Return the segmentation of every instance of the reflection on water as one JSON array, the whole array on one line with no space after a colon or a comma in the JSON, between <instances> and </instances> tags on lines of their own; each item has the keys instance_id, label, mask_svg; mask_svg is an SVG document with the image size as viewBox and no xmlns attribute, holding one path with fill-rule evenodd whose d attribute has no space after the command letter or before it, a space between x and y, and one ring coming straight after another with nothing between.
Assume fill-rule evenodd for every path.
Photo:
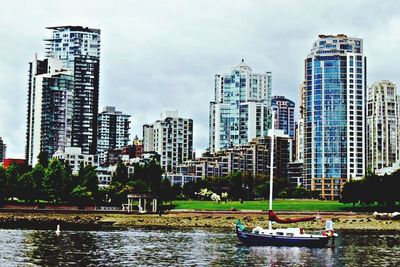
<instances>
[{"instance_id":1,"label":"reflection on water","mask_svg":"<svg viewBox=\"0 0 400 267\"><path fill-rule=\"evenodd\" d=\"M133 229L125 231L96 231L90 232L66 231L57 236L54 231L12 230L0 230L0 266L64 266L68 265L93 266L237 266L399 266L400 256L400 237L396 235L377 235L341 234L334 248L267 247L247 247L240 244L233 232L215 230L207 231L203 229L173 230L141 230Z\"/></svg>"}]
</instances>

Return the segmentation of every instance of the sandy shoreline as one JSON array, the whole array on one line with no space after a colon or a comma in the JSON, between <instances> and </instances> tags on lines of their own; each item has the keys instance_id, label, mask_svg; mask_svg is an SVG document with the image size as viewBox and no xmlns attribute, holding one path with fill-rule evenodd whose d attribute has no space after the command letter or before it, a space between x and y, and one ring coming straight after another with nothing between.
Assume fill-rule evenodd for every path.
<instances>
[{"instance_id":1,"label":"sandy shoreline","mask_svg":"<svg viewBox=\"0 0 400 267\"><path fill-rule=\"evenodd\" d=\"M202 212L186 211L165 213L161 217L157 214L134 214L112 213L92 213L88 212L84 213L79 212L75 213L71 212L67 213L57 212L22 212L18 211L6 212L4 211L0 213L0 228L50 229L55 229L58 223L64 230L91 230L150 227L162 228L201 227L229 229L233 229L234 220L240 219L249 228L255 227L256 225L267 226L268 222L268 218L265 212ZM400 220L378 220L374 218L372 214L365 213L341 212L319 212L322 219L332 219L336 230L387 232L400 232ZM288 224L275 224L276 227L300 227L311 230L317 229L321 229L325 226L323 221L315 221L311 222L302 222L294 225ZM283 212L279 215L294 217L302 216L302 214L311 214L308 212L290 213Z\"/></svg>"}]
</instances>

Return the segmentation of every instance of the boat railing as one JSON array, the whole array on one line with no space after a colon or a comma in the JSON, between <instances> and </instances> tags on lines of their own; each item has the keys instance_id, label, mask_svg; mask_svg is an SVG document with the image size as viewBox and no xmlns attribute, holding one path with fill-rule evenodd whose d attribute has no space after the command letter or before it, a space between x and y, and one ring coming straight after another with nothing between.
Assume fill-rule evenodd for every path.
<instances>
[{"instance_id":1,"label":"boat railing","mask_svg":"<svg viewBox=\"0 0 400 267\"><path fill-rule=\"evenodd\" d=\"M312 230L310 231L305 231L305 234L314 235L323 235L325 234L325 230Z\"/></svg>"}]
</instances>

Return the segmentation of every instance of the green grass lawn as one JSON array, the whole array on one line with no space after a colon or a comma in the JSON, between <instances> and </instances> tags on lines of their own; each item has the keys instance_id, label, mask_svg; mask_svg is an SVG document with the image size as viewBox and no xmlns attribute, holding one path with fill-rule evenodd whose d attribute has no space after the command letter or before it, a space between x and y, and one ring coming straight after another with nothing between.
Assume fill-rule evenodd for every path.
<instances>
[{"instance_id":1,"label":"green grass lawn","mask_svg":"<svg viewBox=\"0 0 400 267\"><path fill-rule=\"evenodd\" d=\"M212 201L188 200L176 200L172 203L173 205L173 209L207 210L229 210L233 209L242 210L268 210L268 201L244 201L242 204L238 201L233 201L217 203ZM290 211L342 211L351 210L353 204L344 204L337 201L317 200L300 200L282 199L274 200L273 205L273 210Z\"/></svg>"}]
</instances>

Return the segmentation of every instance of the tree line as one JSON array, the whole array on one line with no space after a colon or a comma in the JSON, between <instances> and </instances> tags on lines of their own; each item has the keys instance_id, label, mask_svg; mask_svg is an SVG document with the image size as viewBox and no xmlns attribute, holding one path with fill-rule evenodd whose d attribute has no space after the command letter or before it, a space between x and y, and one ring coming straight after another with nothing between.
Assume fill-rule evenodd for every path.
<instances>
[{"instance_id":1,"label":"tree line","mask_svg":"<svg viewBox=\"0 0 400 267\"><path fill-rule=\"evenodd\" d=\"M2 201L18 199L30 203L38 202L42 201L56 203L86 204L95 203L95 200L99 197L98 182L95 168L91 166L85 166L81 165L78 175L73 175L71 167L67 164L64 164L58 159L47 160L47 156L41 153L38 157L39 161L34 167L12 164L6 169L0 166L0 200Z\"/></svg>"},{"instance_id":2,"label":"tree line","mask_svg":"<svg viewBox=\"0 0 400 267\"><path fill-rule=\"evenodd\" d=\"M178 199L201 199L199 193L201 189L207 189L218 194L227 193L230 200L244 200L265 199L269 197L269 177L265 175L254 175L243 172L234 172L225 177L200 179L192 182L188 182L182 187L178 185L172 185L160 166L154 159L143 163L137 163L130 166L125 165L121 160L117 162L116 170L113 175L111 184L107 187L99 188L95 167L89 165L85 166L81 165L77 175L73 175L71 167L57 159L47 160L47 155L41 153L38 158L38 162L34 167L26 166L11 165L6 169L0 167L0 201L16 199L31 203L39 202L65 203L79 205L101 205L120 206L127 201L127 194L134 193L150 193L159 198L160 202ZM308 191L303 188L290 188L287 179L274 178L274 197L285 198L318 198L317 192Z\"/></svg>"},{"instance_id":3,"label":"tree line","mask_svg":"<svg viewBox=\"0 0 400 267\"><path fill-rule=\"evenodd\" d=\"M379 176L375 174L368 174L365 178L361 180L351 181L346 183L343 188L341 195L340 202L345 203L353 203L353 207L357 204L363 205L378 204L379 206L394 207L396 203L400 202L400 195L399 191L400 187L400 170L399 170L389 175Z\"/></svg>"},{"instance_id":4,"label":"tree line","mask_svg":"<svg viewBox=\"0 0 400 267\"><path fill-rule=\"evenodd\" d=\"M54 158L48 161L46 153L40 153L38 157L38 162L34 167L12 164L6 169L0 166L0 201L13 201L17 200L29 203L36 203L45 202L71 204L83 206L84 205L104 205L119 206L127 201L127 194L132 193L151 193L159 197L163 197L163 193L162 186L167 183L161 181L162 175L162 170L155 160L150 161L144 164L134 164L134 173L128 174L128 167L119 161L110 186L103 188L99 188L98 179L95 167L90 165L85 166L81 164L78 174L74 175L69 164Z\"/></svg>"}]
</instances>

